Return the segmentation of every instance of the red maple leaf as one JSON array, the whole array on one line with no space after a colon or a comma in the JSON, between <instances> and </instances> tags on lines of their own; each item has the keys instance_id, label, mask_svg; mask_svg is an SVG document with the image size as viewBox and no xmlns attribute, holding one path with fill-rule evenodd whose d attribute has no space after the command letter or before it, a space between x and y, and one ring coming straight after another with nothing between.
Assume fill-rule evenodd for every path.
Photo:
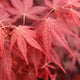
<instances>
[{"instance_id":1,"label":"red maple leaf","mask_svg":"<svg viewBox=\"0 0 80 80\"><path fill-rule=\"evenodd\" d=\"M18 27L17 27L12 31L11 40L10 52L13 46L16 42L17 40L17 43L18 47L25 59L28 64L27 55L27 46L26 42L32 46L33 47L43 52L42 48L41 47L38 43L35 38L35 32L31 30L30 31L30 27L24 26L20 26Z\"/></svg>"},{"instance_id":2,"label":"red maple leaf","mask_svg":"<svg viewBox=\"0 0 80 80\"><path fill-rule=\"evenodd\" d=\"M80 21L79 20L80 16L80 12L74 9L75 6L76 7L80 7L80 3L79 0L52 0L52 2L48 0L45 0L45 4L51 9L51 8L55 10L54 13L56 17L58 17L64 21L68 18L66 17L71 18L73 17L73 19L76 23L76 25L77 23L80 28ZM61 2L60 3L60 1L61 1ZM74 7L73 7L73 6L74 6Z\"/></svg>"},{"instance_id":3,"label":"red maple leaf","mask_svg":"<svg viewBox=\"0 0 80 80\"><path fill-rule=\"evenodd\" d=\"M74 55L71 50L70 50L67 42L65 38L64 33L66 33L70 35L74 36L79 39L76 35L73 34L65 24L66 23L62 23L58 21L53 18L49 18L45 19L41 22L39 27L38 28L38 32L42 37L44 45L44 47L48 55L50 54L51 45L52 43L52 39L54 39L58 41L60 44L61 42L61 45L65 47L72 55ZM58 24L58 25L57 26L57 24ZM66 30L65 31L65 29L66 29Z\"/></svg>"},{"instance_id":4,"label":"red maple leaf","mask_svg":"<svg viewBox=\"0 0 80 80\"><path fill-rule=\"evenodd\" d=\"M22 0L24 1L16 0L11 0L11 2L14 8L10 7L12 8L7 8L8 11L12 14L16 15L16 18L14 19L19 19L22 15L24 20L25 20L25 16L31 19L35 20L39 20L41 18L35 14L40 14L42 12L47 8L45 7L39 6L35 7L31 7L33 6L33 0Z\"/></svg>"}]
</instances>

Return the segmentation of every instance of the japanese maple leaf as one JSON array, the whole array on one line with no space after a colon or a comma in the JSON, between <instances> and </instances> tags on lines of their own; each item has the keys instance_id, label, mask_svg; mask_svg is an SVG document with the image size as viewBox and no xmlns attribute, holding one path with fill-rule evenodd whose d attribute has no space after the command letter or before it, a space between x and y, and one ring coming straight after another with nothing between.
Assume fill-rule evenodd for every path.
<instances>
[{"instance_id":1,"label":"japanese maple leaf","mask_svg":"<svg viewBox=\"0 0 80 80\"><path fill-rule=\"evenodd\" d=\"M45 80L48 80L49 76L51 80L55 79L54 80L56 79L56 73L53 75L50 70L52 69L53 70L58 69L51 64L49 63L54 63L60 67L64 72L65 73L66 73L60 62L60 61L57 55L54 50L51 49L50 58L49 62L47 58L45 58L44 62L45 64L41 67L43 70L43 71L39 77L43 77L41 76L45 75L44 79L45 77Z\"/></svg>"},{"instance_id":2,"label":"japanese maple leaf","mask_svg":"<svg viewBox=\"0 0 80 80\"><path fill-rule=\"evenodd\" d=\"M50 54L51 45L52 43L52 39L57 40L60 44L61 42L61 45L65 47L72 55L74 55L71 50L70 50L67 42L65 38L64 33L74 36L75 36L69 29L65 24L66 23L62 23L52 18L48 18L46 19L41 22L39 27L38 28L38 33L42 36L43 44L44 42L44 47L48 55ZM58 25L57 26L57 24L58 24ZM66 30L65 31L65 29L66 29Z\"/></svg>"},{"instance_id":3,"label":"japanese maple leaf","mask_svg":"<svg viewBox=\"0 0 80 80\"><path fill-rule=\"evenodd\" d=\"M41 47L35 39L35 32L31 30L30 29L29 27L25 26L20 26L18 27L17 27L12 31L11 40L10 52L13 46L16 42L17 40L17 43L18 47L26 61L28 64L27 55L27 47L26 42L32 46L33 47L43 52L42 48Z\"/></svg>"},{"instance_id":4,"label":"japanese maple leaf","mask_svg":"<svg viewBox=\"0 0 80 80\"><path fill-rule=\"evenodd\" d=\"M46 79L44 80L48 80L49 76L51 80L55 79L54 78L54 76L51 72L50 69L54 70L55 69L57 68L50 64L50 61L47 60L47 57L45 57L44 61L44 65L40 68L43 69L43 73L42 71L40 75L39 76L41 79L42 77L42 76Z\"/></svg>"},{"instance_id":5,"label":"japanese maple leaf","mask_svg":"<svg viewBox=\"0 0 80 80\"><path fill-rule=\"evenodd\" d=\"M80 8L80 1L79 3L80 0L64 0L65 3L66 1L66 6L65 4L64 8L67 7L68 7L69 11L69 15L68 16L72 18L73 16L73 19L80 28L80 21L79 20L80 16L80 12L73 8L75 7L77 7ZM72 6L72 7L71 8L71 6ZM70 7L70 8L69 9L69 7ZM74 7L73 7L73 6L74 6Z\"/></svg>"},{"instance_id":6,"label":"japanese maple leaf","mask_svg":"<svg viewBox=\"0 0 80 80\"><path fill-rule=\"evenodd\" d=\"M60 19L63 19L63 21L66 20L66 19L68 17L69 18L69 16L72 16L76 23L80 26L80 22L78 18L80 18L80 12L79 11L74 10L74 7L73 6L75 6L75 7L80 7L80 2L79 2L80 0L52 0L52 2L48 0L45 0L45 4L51 9L52 8L55 9L54 13L56 15L56 17L59 17ZM65 14L67 17L65 17ZM72 6L72 7L71 6ZM66 15L67 14L67 15Z\"/></svg>"},{"instance_id":7,"label":"japanese maple leaf","mask_svg":"<svg viewBox=\"0 0 80 80\"><path fill-rule=\"evenodd\" d=\"M47 67L44 72L43 72L45 76L44 77L45 80L48 80L50 78L52 80L56 80L56 75L55 77L56 73L54 74L53 75Z\"/></svg>"},{"instance_id":8,"label":"japanese maple leaf","mask_svg":"<svg viewBox=\"0 0 80 80\"><path fill-rule=\"evenodd\" d=\"M41 6L33 7L32 8L33 4L33 0L21 0L23 1L19 0L11 0L11 2L14 8L8 8L7 10L12 14L16 15L16 19L19 19L22 15L25 21L25 16L31 19L35 20L39 20L41 18L35 14L39 14L47 8Z\"/></svg>"},{"instance_id":9,"label":"japanese maple leaf","mask_svg":"<svg viewBox=\"0 0 80 80\"><path fill-rule=\"evenodd\" d=\"M67 4L62 1L64 0L51 0L53 1L48 0L44 0L45 2L45 3L49 9L52 9L49 11L53 12L53 15L57 18L61 20L66 21L66 14L68 14L69 10L68 10L63 7Z\"/></svg>"}]
</instances>

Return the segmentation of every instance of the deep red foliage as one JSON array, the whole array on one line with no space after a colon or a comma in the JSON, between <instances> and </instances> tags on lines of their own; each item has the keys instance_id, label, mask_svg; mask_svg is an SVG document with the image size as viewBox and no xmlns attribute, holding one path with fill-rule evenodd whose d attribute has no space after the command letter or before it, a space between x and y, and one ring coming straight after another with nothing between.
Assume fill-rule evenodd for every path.
<instances>
[{"instance_id":1,"label":"deep red foliage","mask_svg":"<svg viewBox=\"0 0 80 80\"><path fill-rule=\"evenodd\" d=\"M64 80L63 76L59 76L61 75L60 72L60 70L62 74L66 75L68 70L71 74L72 71L77 73L78 71L78 67L80 67L80 40L79 36L80 28L80 0L0 0L0 80L37 80L41 79L48 80L48 79L53 80Z\"/></svg>"}]
</instances>

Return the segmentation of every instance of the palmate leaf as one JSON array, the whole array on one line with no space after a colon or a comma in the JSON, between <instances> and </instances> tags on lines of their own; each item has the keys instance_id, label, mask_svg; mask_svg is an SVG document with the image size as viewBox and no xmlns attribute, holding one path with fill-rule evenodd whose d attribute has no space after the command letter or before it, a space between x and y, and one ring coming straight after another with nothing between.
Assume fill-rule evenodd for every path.
<instances>
[{"instance_id":1,"label":"palmate leaf","mask_svg":"<svg viewBox=\"0 0 80 80\"><path fill-rule=\"evenodd\" d=\"M42 75L45 80L48 80L49 77L52 80L54 79L55 80L56 76L53 75L56 75L56 73L52 74L51 71L55 70L57 68L51 64L50 64L51 63L51 61L48 61L48 59L45 57L43 66L41 67L43 69L43 72L39 75L39 77L42 77ZM53 56L52 56L53 57ZM51 58L51 57L50 58ZM51 59L50 60L51 60Z\"/></svg>"},{"instance_id":2,"label":"palmate leaf","mask_svg":"<svg viewBox=\"0 0 80 80\"><path fill-rule=\"evenodd\" d=\"M75 9L74 9L74 7L77 7L80 8L80 2L79 2L80 0L52 0L52 2L48 0L45 0L45 3L51 9L52 8L55 9L54 14L55 14L55 17L58 17L64 21L69 18L66 18L71 15L72 17L71 18L75 21L76 24L78 24L78 26L80 26L80 21L79 21L79 18L80 18L80 12ZM75 6L73 7L73 6ZM65 16L65 15L67 15ZM72 7L71 7L72 6ZM67 16L67 17L66 16Z\"/></svg>"},{"instance_id":3,"label":"palmate leaf","mask_svg":"<svg viewBox=\"0 0 80 80\"><path fill-rule=\"evenodd\" d=\"M48 74L51 80L56 80L56 72L55 74L51 74L50 71L51 70L46 69L46 79L44 80L48 80Z\"/></svg>"},{"instance_id":4,"label":"palmate leaf","mask_svg":"<svg viewBox=\"0 0 80 80\"><path fill-rule=\"evenodd\" d=\"M66 14L68 14L69 10L63 7L67 4L64 4L63 0L51 0L53 1L48 0L44 0L45 2L45 3L49 9L54 10L52 11L54 16L58 19L63 21L64 22L65 21L66 23Z\"/></svg>"},{"instance_id":5,"label":"palmate leaf","mask_svg":"<svg viewBox=\"0 0 80 80\"><path fill-rule=\"evenodd\" d=\"M28 26L21 26L17 27L17 28L13 30L11 37L11 41L10 50L11 53L12 48L16 42L17 40L17 44L20 51L24 57L27 63L28 63L27 56L27 49L26 42L33 47L41 51L42 53L43 51L41 47L35 39L34 34L35 36L35 32L31 30L30 30Z\"/></svg>"},{"instance_id":6,"label":"palmate leaf","mask_svg":"<svg viewBox=\"0 0 80 80\"><path fill-rule=\"evenodd\" d=\"M80 0L64 0L64 2L66 2L68 9L70 6L69 12L69 16L73 16L72 17L76 24L80 27L80 21L79 20L80 16L80 12L73 8L76 7L77 9L77 7L80 8ZM72 6L72 7L71 8L71 6ZM75 7L73 7L73 6L74 6Z\"/></svg>"},{"instance_id":7,"label":"palmate leaf","mask_svg":"<svg viewBox=\"0 0 80 80\"><path fill-rule=\"evenodd\" d=\"M43 42L47 46L45 47L46 51L48 51L49 52L50 50L49 50L51 48L52 41L51 40L48 40L52 38L58 41L59 43L61 43L62 46L64 46L74 56L74 54L72 52L69 48L68 44L64 36L64 33L66 33L73 36L75 36L64 23L60 23L60 22L52 18L48 18L42 21L44 24L41 23L42 26L43 28L44 29L40 28L40 29L42 29L42 30L38 30L38 33L40 31L41 32L42 38L43 39ZM48 28L48 30L44 28ZM47 35L45 37L43 35ZM49 44L47 42L49 41ZM64 29L66 29L66 31ZM45 32L44 34L43 32ZM50 38L51 35L51 38ZM57 24L59 24L57 25ZM47 37L49 37L47 38ZM46 40L44 41L44 40ZM41 26L40 27L41 27ZM49 31L48 31L49 30ZM49 38L49 39L48 39ZM49 45L50 44L50 45Z\"/></svg>"},{"instance_id":8,"label":"palmate leaf","mask_svg":"<svg viewBox=\"0 0 80 80\"><path fill-rule=\"evenodd\" d=\"M22 16L26 17L25 16L31 19L35 20L39 20L41 18L35 14L40 14L42 12L47 8L45 7L39 6L35 7L31 7L33 6L33 0L21 0L23 1L19 0L11 0L11 2L14 7L15 8L10 7L12 8L7 8L8 12L17 16L16 17L15 19L18 19Z\"/></svg>"}]
</instances>

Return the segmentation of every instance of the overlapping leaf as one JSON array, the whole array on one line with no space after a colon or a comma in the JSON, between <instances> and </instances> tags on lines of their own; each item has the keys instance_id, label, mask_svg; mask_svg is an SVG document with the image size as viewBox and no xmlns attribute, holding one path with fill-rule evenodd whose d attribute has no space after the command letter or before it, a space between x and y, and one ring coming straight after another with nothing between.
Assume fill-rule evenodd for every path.
<instances>
[{"instance_id":1,"label":"overlapping leaf","mask_svg":"<svg viewBox=\"0 0 80 80\"><path fill-rule=\"evenodd\" d=\"M17 43L18 47L25 59L28 64L27 55L27 47L26 42L32 46L33 47L43 52L42 48L41 47L35 39L34 34L35 36L35 32L29 29L29 27L25 26L21 26L17 27L16 29L14 29L12 33L13 33L11 37L11 41L10 52L13 46L16 42L17 40Z\"/></svg>"},{"instance_id":2,"label":"overlapping leaf","mask_svg":"<svg viewBox=\"0 0 80 80\"><path fill-rule=\"evenodd\" d=\"M49 76L51 80L53 80L56 76L54 78L54 76L56 73L53 75L50 70L50 69L53 70L57 68L50 64L51 63L50 60L49 62L47 58L44 59L44 64L41 68L43 69L43 71L40 75L39 77L40 77L44 76L42 77L46 80L48 80Z\"/></svg>"},{"instance_id":3,"label":"overlapping leaf","mask_svg":"<svg viewBox=\"0 0 80 80\"><path fill-rule=\"evenodd\" d=\"M15 8L11 8L7 9L10 13L16 15L16 19L18 19L22 16L25 16L31 19L35 20L39 20L41 18L35 14L39 14L45 10L46 8L41 6L33 7L32 8L33 4L33 0L22 0L24 1L18 0L11 0L11 2L14 7Z\"/></svg>"},{"instance_id":4,"label":"overlapping leaf","mask_svg":"<svg viewBox=\"0 0 80 80\"><path fill-rule=\"evenodd\" d=\"M74 7L73 6L75 6L75 7L79 7L80 8L80 2L79 2L80 0L62 0L62 1L61 0L52 0L52 2L48 0L45 0L45 3L49 8L52 8L55 9L55 12L54 13L56 14L56 17L58 17L63 20L63 21L66 20L68 16L72 16L76 23L76 24L78 24L78 26L80 26L80 21L79 21L79 18L80 18L80 12L74 9ZM65 16L65 15L67 15ZM61 2L60 1L61 1ZM72 6L72 7L71 7ZM67 17L66 16L67 16Z\"/></svg>"},{"instance_id":5,"label":"overlapping leaf","mask_svg":"<svg viewBox=\"0 0 80 80\"><path fill-rule=\"evenodd\" d=\"M49 49L51 48L52 41L51 40L48 40L53 38L58 41L58 42L61 43L61 45L63 45L72 55L74 55L71 50L70 50L67 42L64 36L64 33L66 33L71 35L76 36L69 30L69 28L63 23L62 25L60 22L57 21L55 19L50 18L43 20L43 22L44 24L42 25L43 29L39 31L41 32L42 35L42 38L43 38L43 42L47 46L45 47L46 51L48 51L49 52L50 50ZM48 30L44 28L48 28ZM47 35L44 37L44 35ZM65 31L64 29L66 29ZM45 32L44 34L43 32ZM51 38L50 38L51 35ZM47 37L49 37L47 38ZM44 41L44 40L46 40ZM49 42L47 43L47 42ZM57 25L58 24L58 25ZM40 26L41 27L41 26ZM40 28L41 29L41 28ZM49 38L49 39L48 39ZM50 44L50 45L49 45Z\"/></svg>"}]
</instances>

